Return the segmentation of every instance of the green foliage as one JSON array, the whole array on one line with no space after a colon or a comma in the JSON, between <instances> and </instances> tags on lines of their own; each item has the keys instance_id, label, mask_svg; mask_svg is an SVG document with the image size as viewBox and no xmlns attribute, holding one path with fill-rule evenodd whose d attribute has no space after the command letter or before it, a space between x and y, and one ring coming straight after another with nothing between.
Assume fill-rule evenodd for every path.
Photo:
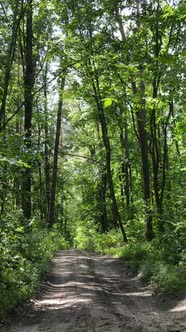
<instances>
[{"instance_id":1,"label":"green foliage","mask_svg":"<svg viewBox=\"0 0 186 332\"><path fill-rule=\"evenodd\" d=\"M156 262L154 258L153 257L149 257L149 255L146 255L146 259L141 262L142 263L138 265L138 268L140 277L142 280L150 282L151 279L154 273L155 268L156 264Z\"/></svg>"},{"instance_id":2,"label":"green foliage","mask_svg":"<svg viewBox=\"0 0 186 332\"><path fill-rule=\"evenodd\" d=\"M123 259L134 262L138 262L138 264L143 260L144 260L147 254L148 248L148 244L144 243L131 243L121 248L121 250L117 255Z\"/></svg>"},{"instance_id":3,"label":"green foliage","mask_svg":"<svg viewBox=\"0 0 186 332\"><path fill-rule=\"evenodd\" d=\"M107 108L113 104L113 102L117 103L117 99L115 98L114 98L108 97L110 98L105 98L101 100L104 101L104 108Z\"/></svg>"},{"instance_id":4,"label":"green foliage","mask_svg":"<svg viewBox=\"0 0 186 332\"><path fill-rule=\"evenodd\" d=\"M68 245L61 235L55 231L47 232L49 231L39 229L35 226L33 230L23 227L20 222L23 218L21 211L13 211L6 219L6 223L4 219L0 225L1 236L0 253L1 258L0 269L0 319L3 319L9 311L22 302L30 297L35 289L37 288L43 275L49 269L49 262L56 250L68 248Z\"/></svg>"},{"instance_id":5,"label":"green foliage","mask_svg":"<svg viewBox=\"0 0 186 332\"><path fill-rule=\"evenodd\" d=\"M112 250L116 250L116 248L119 248L122 244L122 238L121 233L119 230L113 229L115 230L110 230L109 232L101 234L97 234L95 241L95 251L99 253L110 254Z\"/></svg>"},{"instance_id":6,"label":"green foliage","mask_svg":"<svg viewBox=\"0 0 186 332\"><path fill-rule=\"evenodd\" d=\"M154 267L154 272L151 278L151 282L155 293L163 292L164 293L176 293L184 291L186 291L186 283L185 279L186 271L186 266L182 267L178 267L173 265L169 265L162 262L161 262Z\"/></svg>"},{"instance_id":7,"label":"green foliage","mask_svg":"<svg viewBox=\"0 0 186 332\"><path fill-rule=\"evenodd\" d=\"M74 239L74 246L80 249L85 250L91 251L99 253L110 254L118 248L118 251L122 244L122 237L121 233L118 229L114 229L109 231L106 233L100 233L99 228L98 230L95 226L94 221L86 221L86 223L83 222L79 222L77 227L76 230L76 235Z\"/></svg>"},{"instance_id":8,"label":"green foliage","mask_svg":"<svg viewBox=\"0 0 186 332\"><path fill-rule=\"evenodd\" d=\"M87 219L86 223L84 222L79 222L77 227L76 230L76 234L74 240L74 246L79 248L79 249L92 251L96 250L95 249L96 229L95 229L93 221L90 220L89 222Z\"/></svg>"}]
</instances>

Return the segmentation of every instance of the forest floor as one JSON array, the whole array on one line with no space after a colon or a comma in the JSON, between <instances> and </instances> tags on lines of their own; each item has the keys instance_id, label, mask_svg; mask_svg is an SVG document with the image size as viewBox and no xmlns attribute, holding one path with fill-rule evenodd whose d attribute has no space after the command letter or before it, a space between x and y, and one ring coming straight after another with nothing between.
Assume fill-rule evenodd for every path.
<instances>
[{"instance_id":1,"label":"forest floor","mask_svg":"<svg viewBox=\"0 0 186 332\"><path fill-rule=\"evenodd\" d=\"M22 316L19 315L10 320L15 322L3 328L3 332L7 331L14 332L120 332L186 332L186 299L183 297L153 296L150 287L143 285L139 278L134 276L126 263L119 259L112 258L107 256L97 255L74 249L71 250L61 251L57 253L52 262L52 268L45 281L39 294Z\"/></svg>"}]
</instances>

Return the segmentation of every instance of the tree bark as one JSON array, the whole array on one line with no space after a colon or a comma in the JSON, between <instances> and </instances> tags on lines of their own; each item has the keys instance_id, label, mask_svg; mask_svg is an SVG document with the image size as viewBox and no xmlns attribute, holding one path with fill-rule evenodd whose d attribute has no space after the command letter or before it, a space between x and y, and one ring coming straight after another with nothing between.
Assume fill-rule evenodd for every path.
<instances>
[{"instance_id":1,"label":"tree bark","mask_svg":"<svg viewBox=\"0 0 186 332\"><path fill-rule=\"evenodd\" d=\"M153 233L152 218L150 203L151 203L150 180L150 175L148 155L148 145L147 141L146 122L146 116L145 93L145 87L142 76L141 78L140 89L140 103L139 108L136 113L138 132L139 142L141 154L142 173L143 183L143 192L145 204L145 213L146 221L145 219L146 231L146 240L151 241L154 237ZM131 79L133 94L136 95L138 94L136 83Z\"/></svg>"},{"instance_id":2,"label":"tree bark","mask_svg":"<svg viewBox=\"0 0 186 332\"><path fill-rule=\"evenodd\" d=\"M59 144L60 140L61 124L62 120L63 100L63 93L65 85L65 77L63 77L61 81L61 84L60 89L61 89L59 98L58 107L57 122L56 131L55 144L54 153L53 170L52 181L50 199L49 219L49 227L52 228L55 222L55 206L56 188L57 178L58 166L58 162Z\"/></svg>"},{"instance_id":3,"label":"tree bark","mask_svg":"<svg viewBox=\"0 0 186 332\"><path fill-rule=\"evenodd\" d=\"M106 193L107 181L107 177L106 172L103 172L101 176L101 183L99 192L100 208L100 213L101 229L103 233L107 232L108 230L108 222L106 206Z\"/></svg>"},{"instance_id":4,"label":"tree bark","mask_svg":"<svg viewBox=\"0 0 186 332\"><path fill-rule=\"evenodd\" d=\"M47 77L48 67L47 64L45 69L44 76L44 105L45 119L45 123L44 130L45 134L44 153L44 159L45 179L45 209L44 207L45 218L48 222L49 218L49 214L50 202L50 172L49 153L49 141L48 114L47 95Z\"/></svg>"},{"instance_id":5,"label":"tree bark","mask_svg":"<svg viewBox=\"0 0 186 332\"><path fill-rule=\"evenodd\" d=\"M23 12L22 8L19 15L19 17L16 16L18 16L19 6L19 0L17 0L15 6L14 14L13 19L12 33L11 40L7 54L7 62L5 67L4 84L2 97L0 111L0 127L1 127L5 119L6 107L6 103L8 94L8 90L10 81L11 75L12 64L14 60L16 45L18 29L19 27Z\"/></svg>"},{"instance_id":6,"label":"tree bark","mask_svg":"<svg viewBox=\"0 0 186 332\"><path fill-rule=\"evenodd\" d=\"M127 237L122 223L121 218L119 211L118 206L115 195L114 186L112 177L111 164L111 149L110 142L108 134L106 121L103 107L102 100L100 92L98 74L97 76L96 70L94 67L94 75L92 78L92 85L94 93L97 106L98 113L102 131L103 142L104 144L106 155L106 168L108 185L110 193L110 196L112 204L112 212L113 226L116 227L119 225L123 238L124 242L127 242Z\"/></svg>"},{"instance_id":7,"label":"tree bark","mask_svg":"<svg viewBox=\"0 0 186 332\"><path fill-rule=\"evenodd\" d=\"M33 41L32 18L32 0L27 0L26 17L26 38L25 63L24 84L25 104L24 102L25 112L25 120L24 124L25 138L25 149L28 155L30 154L32 145L31 140L32 115L33 103L33 99L32 92L34 81L34 74L33 51ZM27 220L31 218L32 203L31 205L31 185L32 181L31 176L32 178L31 168L25 168L23 176L23 193L22 204L24 216Z\"/></svg>"},{"instance_id":8,"label":"tree bark","mask_svg":"<svg viewBox=\"0 0 186 332\"><path fill-rule=\"evenodd\" d=\"M150 188L150 173L148 155L148 148L146 127L146 116L145 93L145 85L143 79L143 66L141 62L139 66L141 69L141 80L139 89L140 95L140 106L136 113L137 127L137 131L136 133L139 141L141 154L142 171L143 185L143 192L145 204L145 226L146 230L145 232L146 238L149 242L154 237L153 233L152 218L150 204L151 197ZM122 19L118 7L116 10L116 18L119 24L119 29L122 38L122 42L125 43L126 39L125 33L122 22ZM137 28L141 27L140 26L140 0L135 0L136 8L136 20ZM138 94L138 90L136 82L131 74L130 79L133 93L136 97ZM128 64L130 61L130 55L127 51L126 58Z\"/></svg>"},{"instance_id":9,"label":"tree bark","mask_svg":"<svg viewBox=\"0 0 186 332\"><path fill-rule=\"evenodd\" d=\"M121 165L122 181L122 186L124 183L124 188L123 192L125 195L126 204L126 208L129 208L130 204L130 174L129 155L128 136L128 127L127 122L125 119L124 128L124 132L123 134L123 129L120 125L120 136L121 146L124 151L124 162L123 160Z\"/></svg>"}]
</instances>

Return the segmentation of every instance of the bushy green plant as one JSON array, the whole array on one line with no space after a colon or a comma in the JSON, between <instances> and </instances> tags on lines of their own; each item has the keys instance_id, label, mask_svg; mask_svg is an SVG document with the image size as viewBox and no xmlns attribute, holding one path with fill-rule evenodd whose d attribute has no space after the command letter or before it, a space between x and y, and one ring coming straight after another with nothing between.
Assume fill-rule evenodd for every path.
<instances>
[{"instance_id":1,"label":"bushy green plant","mask_svg":"<svg viewBox=\"0 0 186 332\"><path fill-rule=\"evenodd\" d=\"M130 243L123 247L122 247L120 255L120 257L126 260L141 261L146 257L147 253L147 247L148 247L146 243L142 243L138 242L140 243Z\"/></svg>"},{"instance_id":2,"label":"bushy green plant","mask_svg":"<svg viewBox=\"0 0 186 332\"><path fill-rule=\"evenodd\" d=\"M114 254L114 251L122 245L122 236L120 231L115 229L114 230L110 230L109 232L101 234L99 233L97 233L95 240L95 251L99 253L112 254Z\"/></svg>"},{"instance_id":3,"label":"bushy green plant","mask_svg":"<svg viewBox=\"0 0 186 332\"><path fill-rule=\"evenodd\" d=\"M145 281L150 281L154 273L155 268L156 264L156 263L155 259L154 259L148 255L147 255L146 259L142 261L140 265L139 264L139 268L140 278Z\"/></svg>"},{"instance_id":4,"label":"bushy green plant","mask_svg":"<svg viewBox=\"0 0 186 332\"><path fill-rule=\"evenodd\" d=\"M41 277L49 268L49 262L56 250L60 249L64 249L68 247L68 245L59 232L55 231L48 232L46 229L41 230L35 226L29 229L28 227L24 228L22 221L23 221L21 212L16 211L15 214L8 215L6 219L0 226L0 238L1 236L0 253L1 258L0 267L0 319L6 316L7 313L20 303L30 297L34 290L38 287Z\"/></svg>"},{"instance_id":5,"label":"bushy green plant","mask_svg":"<svg viewBox=\"0 0 186 332\"><path fill-rule=\"evenodd\" d=\"M77 227L76 230L76 235L74 239L74 246L82 250L96 251L95 250L95 243L97 234L96 229L92 220L88 220L85 222L79 222Z\"/></svg>"},{"instance_id":6,"label":"bushy green plant","mask_svg":"<svg viewBox=\"0 0 186 332\"><path fill-rule=\"evenodd\" d=\"M82 222L79 223L77 228L76 229L76 235L74 239L74 245L80 249L94 251L98 253L113 254L114 249L119 248L122 244L122 238L121 233L120 231L115 229L110 231L106 233L100 233L96 228L93 221L87 221L86 223Z\"/></svg>"},{"instance_id":7,"label":"bushy green plant","mask_svg":"<svg viewBox=\"0 0 186 332\"><path fill-rule=\"evenodd\" d=\"M186 290L186 283L185 279L186 271L186 267L179 268L175 266L166 264L164 264L161 262L155 266L154 273L151 279L151 282L155 292L172 293L178 292Z\"/></svg>"}]
</instances>

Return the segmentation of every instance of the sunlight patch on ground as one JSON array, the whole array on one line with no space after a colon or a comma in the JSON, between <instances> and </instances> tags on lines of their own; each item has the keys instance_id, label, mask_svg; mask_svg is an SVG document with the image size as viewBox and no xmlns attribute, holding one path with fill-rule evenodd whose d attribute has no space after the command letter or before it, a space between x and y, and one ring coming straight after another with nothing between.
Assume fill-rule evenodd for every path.
<instances>
[{"instance_id":1,"label":"sunlight patch on ground","mask_svg":"<svg viewBox=\"0 0 186 332\"><path fill-rule=\"evenodd\" d=\"M137 296L149 297L153 295L151 293L141 292L132 292L130 293L126 293L123 295L130 296L134 296L139 297Z\"/></svg>"},{"instance_id":2,"label":"sunlight patch on ground","mask_svg":"<svg viewBox=\"0 0 186 332\"><path fill-rule=\"evenodd\" d=\"M103 287L92 284L91 286L90 282L88 285L88 283L86 284L82 282L70 281L72 282L68 282L64 284L63 285L64 288L73 287L77 288L79 287L84 289L97 290L102 290L102 288Z\"/></svg>"},{"instance_id":3,"label":"sunlight patch on ground","mask_svg":"<svg viewBox=\"0 0 186 332\"><path fill-rule=\"evenodd\" d=\"M178 305L169 311L171 312L179 312L186 311L186 299L185 299L181 301L177 304Z\"/></svg>"},{"instance_id":4,"label":"sunlight patch on ground","mask_svg":"<svg viewBox=\"0 0 186 332\"><path fill-rule=\"evenodd\" d=\"M39 300L36 304L36 307L47 307L47 309L56 309L57 306L57 309L61 309L63 308L70 307L75 304L77 304L76 305L81 303L86 304L90 303L91 301L90 299L82 298L74 299L76 298L64 299L64 300L57 298L59 299L48 299L40 301Z\"/></svg>"}]
</instances>

